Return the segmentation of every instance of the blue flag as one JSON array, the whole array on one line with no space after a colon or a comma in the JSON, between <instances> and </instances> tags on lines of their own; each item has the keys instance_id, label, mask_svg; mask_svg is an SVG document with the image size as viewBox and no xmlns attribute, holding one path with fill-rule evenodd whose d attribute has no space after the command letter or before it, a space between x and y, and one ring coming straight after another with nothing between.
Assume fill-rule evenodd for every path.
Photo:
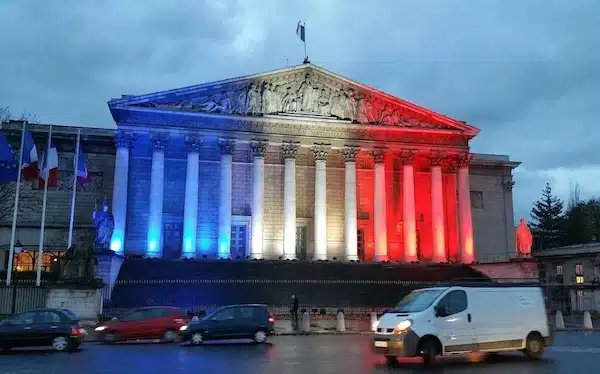
<instances>
[{"instance_id":1,"label":"blue flag","mask_svg":"<svg viewBox=\"0 0 600 374\"><path fill-rule=\"evenodd\" d=\"M300 39L304 42L306 41L305 38L305 25L300 23L302 22L300 20L297 25L296 33Z\"/></svg>"},{"instance_id":2,"label":"blue flag","mask_svg":"<svg viewBox=\"0 0 600 374\"><path fill-rule=\"evenodd\" d=\"M7 182L16 182L19 174L18 169L18 162L15 156L15 152L14 151L5 137L3 132L0 132L0 181Z\"/></svg>"}]
</instances>

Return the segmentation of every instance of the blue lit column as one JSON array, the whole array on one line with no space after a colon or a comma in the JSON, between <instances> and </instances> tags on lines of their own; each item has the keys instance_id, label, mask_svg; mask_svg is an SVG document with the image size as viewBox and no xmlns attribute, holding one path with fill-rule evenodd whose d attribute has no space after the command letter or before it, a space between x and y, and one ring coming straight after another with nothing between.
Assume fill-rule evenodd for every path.
<instances>
[{"instance_id":1,"label":"blue lit column","mask_svg":"<svg viewBox=\"0 0 600 374\"><path fill-rule=\"evenodd\" d=\"M283 255L284 259L292 260L296 258L296 178L296 156L299 148L299 144L288 142L282 144L282 151L284 159L284 214Z\"/></svg>"},{"instance_id":2,"label":"blue lit column","mask_svg":"<svg viewBox=\"0 0 600 374\"><path fill-rule=\"evenodd\" d=\"M124 248L125 234L127 210L129 158L133 135L119 130L115 135L116 152L114 178L112 206L112 210L114 218L114 230L111 240L110 249L119 254L124 254Z\"/></svg>"},{"instance_id":3,"label":"blue lit column","mask_svg":"<svg viewBox=\"0 0 600 374\"><path fill-rule=\"evenodd\" d=\"M221 165L220 188L218 239L218 258L230 258L230 254L232 215L232 159L235 148L235 139L222 138L218 140L221 154Z\"/></svg>"},{"instance_id":4,"label":"blue lit column","mask_svg":"<svg viewBox=\"0 0 600 374\"><path fill-rule=\"evenodd\" d=\"M184 217L183 240L182 246L183 250L182 258L196 258L196 252L197 223L198 205L198 192L199 164L199 152L202 142L197 136L191 135L185 136L185 143L188 151L187 160L187 170L185 192Z\"/></svg>"},{"instance_id":5,"label":"blue lit column","mask_svg":"<svg viewBox=\"0 0 600 374\"><path fill-rule=\"evenodd\" d=\"M153 151L152 155L151 178L149 208L149 214L147 240L147 246L146 257L162 257L162 233L163 229L162 225L163 205L164 173L164 149L168 141L168 133L153 133L150 135Z\"/></svg>"},{"instance_id":6,"label":"blue lit column","mask_svg":"<svg viewBox=\"0 0 600 374\"><path fill-rule=\"evenodd\" d=\"M253 156L253 176L252 205L251 228L251 258L256 259L262 259L264 255L263 251L264 221L264 158L268 143L265 141L252 141L250 144Z\"/></svg>"}]
</instances>

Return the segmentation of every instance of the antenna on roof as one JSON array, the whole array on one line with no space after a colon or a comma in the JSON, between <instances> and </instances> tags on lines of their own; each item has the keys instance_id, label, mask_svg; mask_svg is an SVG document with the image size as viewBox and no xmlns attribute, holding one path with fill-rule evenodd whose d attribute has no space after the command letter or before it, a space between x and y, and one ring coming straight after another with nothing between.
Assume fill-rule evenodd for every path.
<instances>
[{"instance_id":1,"label":"antenna on roof","mask_svg":"<svg viewBox=\"0 0 600 374\"><path fill-rule=\"evenodd\" d=\"M289 60L290 59L286 58L286 67L289 67Z\"/></svg>"}]
</instances>

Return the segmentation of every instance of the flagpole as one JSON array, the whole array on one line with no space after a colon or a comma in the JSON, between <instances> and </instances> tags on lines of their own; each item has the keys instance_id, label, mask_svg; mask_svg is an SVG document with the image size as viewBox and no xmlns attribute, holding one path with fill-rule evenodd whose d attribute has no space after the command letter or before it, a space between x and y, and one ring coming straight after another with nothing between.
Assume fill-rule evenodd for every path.
<instances>
[{"instance_id":1,"label":"flagpole","mask_svg":"<svg viewBox=\"0 0 600 374\"><path fill-rule=\"evenodd\" d=\"M80 148L81 129L78 129L77 135L75 157L74 165L73 182L72 189L71 206L70 217L68 243L67 249L71 249L72 243L74 223L74 218L76 198L77 180L78 167Z\"/></svg>"},{"instance_id":2,"label":"flagpole","mask_svg":"<svg viewBox=\"0 0 600 374\"><path fill-rule=\"evenodd\" d=\"M305 61L308 57L307 55L306 38L306 32L305 21L303 26L304 28L304 42L303 40L304 47Z\"/></svg>"},{"instance_id":3,"label":"flagpole","mask_svg":"<svg viewBox=\"0 0 600 374\"><path fill-rule=\"evenodd\" d=\"M10 246L8 262L8 267L6 277L6 284L8 287L11 283L12 279L13 264L14 258L14 250L16 235L16 228L18 212L19 197L20 193L21 179L21 172L23 159L24 147L25 133L27 121L23 121L20 147L19 151L20 155L19 156L18 173L14 204L13 216L11 232Z\"/></svg>"},{"instance_id":4,"label":"flagpole","mask_svg":"<svg viewBox=\"0 0 600 374\"><path fill-rule=\"evenodd\" d=\"M41 276L44 241L45 227L46 212L47 198L47 193L49 181L49 170L45 170L44 168L47 168L49 164L49 154L51 147L52 125L49 126L47 148L44 156L45 162L45 166L42 160L42 170L47 173L44 185L41 222L40 235L38 250L37 268L36 281L36 286L41 286Z\"/></svg>"}]
</instances>

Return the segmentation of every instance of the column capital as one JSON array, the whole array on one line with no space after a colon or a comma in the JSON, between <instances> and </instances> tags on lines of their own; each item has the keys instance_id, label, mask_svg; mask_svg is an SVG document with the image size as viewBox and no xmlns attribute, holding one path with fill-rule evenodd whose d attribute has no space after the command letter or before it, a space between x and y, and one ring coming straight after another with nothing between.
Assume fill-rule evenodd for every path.
<instances>
[{"instance_id":1,"label":"column capital","mask_svg":"<svg viewBox=\"0 0 600 374\"><path fill-rule=\"evenodd\" d=\"M190 153L194 152L198 153L202 144L202 139L199 137L195 135L185 135L184 140L187 150Z\"/></svg>"},{"instance_id":2,"label":"column capital","mask_svg":"<svg viewBox=\"0 0 600 374\"><path fill-rule=\"evenodd\" d=\"M512 178L507 181L503 182L503 187L508 191L512 191L515 184L515 182Z\"/></svg>"},{"instance_id":3,"label":"column capital","mask_svg":"<svg viewBox=\"0 0 600 374\"><path fill-rule=\"evenodd\" d=\"M330 145L328 144L315 143L313 147L311 147L311 152L314 154L315 160L321 160L326 161L328 157L328 154L330 150Z\"/></svg>"},{"instance_id":4,"label":"column capital","mask_svg":"<svg viewBox=\"0 0 600 374\"><path fill-rule=\"evenodd\" d=\"M295 159L300 146L300 144L292 142L283 142L281 146L282 151L284 158L285 159Z\"/></svg>"},{"instance_id":5,"label":"column capital","mask_svg":"<svg viewBox=\"0 0 600 374\"><path fill-rule=\"evenodd\" d=\"M342 153L345 159L345 162L356 162L356 158L360 152L360 148L359 147L351 146L346 146L340 150L340 153Z\"/></svg>"},{"instance_id":6,"label":"column capital","mask_svg":"<svg viewBox=\"0 0 600 374\"><path fill-rule=\"evenodd\" d=\"M152 132L150 135L150 139L153 150L164 150L169 140L169 135L168 133L158 132Z\"/></svg>"},{"instance_id":7,"label":"column capital","mask_svg":"<svg viewBox=\"0 0 600 374\"><path fill-rule=\"evenodd\" d=\"M442 165L446 159L447 156L445 152L440 150L433 150L428 156L430 162L430 166L442 166Z\"/></svg>"},{"instance_id":8,"label":"column capital","mask_svg":"<svg viewBox=\"0 0 600 374\"><path fill-rule=\"evenodd\" d=\"M385 159L385 157L388 151L386 148L381 147L377 147L375 148L374 148L369 151L369 155L373 158L375 164L376 163L383 163Z\"/></svg>"},{"instance_id":9,"label":"column capital","mask_svg":"<svg viewBox=\"0 0 600 374\"><path fill-rule=\"evenodd\" d=\"M469 153L465 154L458 155L458 157L456 159L458 168L468 168L472 160L473 155Z\"/></svg>"},{"instance_id":10,"label":"column capital","mask_svg":"<svg viewBox=\"0 0 600 374\"><path fill-rule=\"evenodd\" d=\"M253 157L263 157L265 156L268 144L268 141L264 140L253 140L250 142L250 146Z\"/></svg>"},{"instance_id":11,"label":"column capital","mask_svg":"<svg viewBox=\"0 0 600 374\"><path fill-rule=\"evenodd\" d=\"M412 165L417 154L417 152L413 150L409 149L404 149L400 152L399 156L402 164L405 165Z\"/></svg>"},{"instance_id":12,"label":"column capital","mask_svg":"<svg viewBox=\"0 0 600 374\"><path fill-rule=\"evenodd\" d=\"M121 130L117 130L116 134L115 132L114 138L115 144L117 148L130 148L132 147L132 143L134 139L134 135L133 133Z\"/></svg>"},{"instance_id":13,"label":"column capital","mask_svg":"<svg viewBox=\"0 0 600 374\"><path fill-rule=\"evenodd\" d=\"M222 155L233 155L235 148L236 142L234 138L219 138L219 149Z\"/></svg>"}]
</instances>

